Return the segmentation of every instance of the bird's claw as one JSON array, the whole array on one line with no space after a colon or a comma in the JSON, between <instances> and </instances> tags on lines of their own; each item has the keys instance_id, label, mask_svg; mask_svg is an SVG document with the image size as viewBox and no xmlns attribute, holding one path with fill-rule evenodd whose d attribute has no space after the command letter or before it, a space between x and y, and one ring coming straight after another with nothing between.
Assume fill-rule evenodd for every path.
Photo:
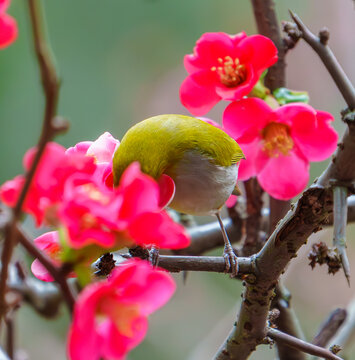
<instances>
[{"instance_id":1,"label":"bird's claw","mask_svg":"<svg viewBox=\"0 0 355 360\"><path fill-rule=\"evenodd\" d=\"M237 276L238 272L238 259L233 250L232 247L226 246L224 249L224 255L223 255L225 262L226 267L225 268L225 272L227 273L231 272L231 278L233 278Z\"/></svg>"},{"instance_id":2,"label":"bird's claw","mask_svg":"<svg viewBox=\"0 0 355 360\"><path fill-rule=\"evenodd\" d=\"M152 246L151 250L149 252L149 262L153 265L151 266L156 267L158 266L159 258L159 251L156 247Z\"/></svg>"}]
</instances>

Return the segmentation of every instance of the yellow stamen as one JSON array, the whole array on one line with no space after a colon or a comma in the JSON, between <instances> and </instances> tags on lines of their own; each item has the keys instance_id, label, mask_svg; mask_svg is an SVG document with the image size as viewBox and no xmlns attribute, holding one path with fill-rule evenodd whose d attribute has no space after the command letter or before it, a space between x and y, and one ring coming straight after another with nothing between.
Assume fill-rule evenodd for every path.
<instances>
[{"instance_id":1,"label":"yellow stamen","mask_svg":"<svg viewBox=\"0 0 355 360\"><path fill-rule=\"evenodd\" d=\"M246 71L245 65L240 64L240 60L237 58L233 59L233 58L229 56L225 56L224 59L220 58L217 59L218 63L223 64L223 66L215 66L211 67L211 71L216 71L220 78L222 84L228 87L235 87L244 82L247 76Z\"/></svg>"},{"instance_id":2,"label":"yellow stamen","mask_svg":"<svg viewBox=\"0 0 355 360\"><path fill-rule=\"evenodd\" d=\"M264 128L262 132L262 136L264 140L264 144L263 149L270 157L277 157L281 154L287 156L292 149L294 145L294 143L290 135L289 125L277 123L275 122L271 122Z\"/></svg>"}]
</instances>

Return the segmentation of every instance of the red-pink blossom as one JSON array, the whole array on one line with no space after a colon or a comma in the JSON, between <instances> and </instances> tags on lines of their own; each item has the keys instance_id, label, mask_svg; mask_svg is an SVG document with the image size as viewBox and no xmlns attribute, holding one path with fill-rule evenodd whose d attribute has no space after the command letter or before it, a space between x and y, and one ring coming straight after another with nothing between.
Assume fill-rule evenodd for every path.
<instances>
[{"instance_id":1,"label":"red-pink blossom","mask_svg":"<svg viewBox=\"0 0 355 360\"><path fill-rule=\"evenodd\" d=\"M76 249L82 248L91 244L95 244L105 248L121 248L135 243L144 246L154 245L160 248L182 248L189 245L189 239L183 227L172 220L160 207L160 191L159 186L150 176L141 173L139 163L133 163L125 170L118 187L111 189L107 188L103 182L94 177L87 175L73 176L67 181L58 213L62 224L64 224L68 231L70 246Z\"/></svg>"},{"instance_id":2,"label":"red-pink blossom","mask_svg":"<svg viewBox=\"0 0 355 360\"><path fill-rule=\"evenodd\" d=\"M52 231L43 234L35 239L34 240L35 245L41 250L46 253L55 265L61 265L61 259L62 247L59 240L59 235L57 231ZM53 278L48 271L42 264L38 259L35 259L31 266L32 273L39 279L46 282L53 281ZM67 277L73 277L77 276L73 273L69 273Z\"/></svg>"},{"instance_id":3,"label":"red-pink blossom","mask_svg":"<svg viewBox=\"0 0 355 360\"><path fill-rule=\"evenodd\" d=\"M180 96L182 104L194 115L202 115L206 113L216 104L221 100L237 100L249 94L259 79L263 71L272 65L277 61L277 49L271 40L261 35L256 35L248 36L243 32L234 35L230 35L222 32L216 33L207 33L203 34L196 44L193 54L186 55L184 59L184 64L189 75L182 84L180 90Z\"/></svg>"},{"instance_id":4,"label":"red-pink blossom","mask_svg":"<svg viewBox=\"0 0 355 360\"><path fill-rule=\"evenodd\" d=\"M108 280L88 285L80 294L76 303L68 341L68 352L70 360L98 360L102 358L114 360L124 360L126 355L144 339L148 328L147 317L167 302L175 291L175 284L171 276L167 273L153 268L149 263L142 260L134 259L123 263L113 271Z\"/></svg>"},{"instance_id":5,"label":"red-pink blossom","mask_svg":"<svg viewBox=\"0 0 355 360\"><path fill-rule=\"evenodd\" d=\"M70 156L66 156L64 147L54 142L49 142L46 147L37 169L24 203L23 210L35 217L38 226L42 224L45 217L47 221L52 222L54 214L53 210L58 204L61 201L65 183L69 176L75 173L93 174L96 169L93 158L77 154ZM13 207L15 205L24 183L25 177L21 175L4 183L0 189L0 198L6 204ZM25 170L28 171L34 159L37 149L33 148L26 152L23 162Z\"/></svg>"},{"instance_id":6,"label":"red-pink blossom","mask_svg":"<svg viewBox=\"0 0 355 360\"><path fill-rule=\"evenodd\" d=\"M95 178L85 175L73 176L67 181L64 189L63 196L58 212L62 224L66 227L69 237L68 241L71 247L78 249L85 247L91 244L95 244L105 248L114 248L116 244L116 233L119 229L117 224L119 208L121 207L122 199L117 190L112 191Z\"/></svg>"},{"instance_id":7,"label":"red-pink blossom","mask_svg":"<svg viewBox=\"0 0 355 360\"><path fill-rule=\"evenodd\" d=\"M95 159L95 163L97 167L95 174L95 176L104 182L107 186L111 188L113 187L112 174L112 166L113 156L115 151L119 145L120 141L116 139L108 132L104 132L99 138L94 141L88 141L80 142L73 147L67 149L66 153L69 157L74 154L80 154L84 155L91 156Z\"/></svg>"},{"instance_id":8,"label":"red-pink blossom","mask_svg":"<svg viewBox=\"0 0 355 360\"><path fill-rule=\"evenodd\" d=\"M10 4L10 0L0 0L0 49L6 48L10 45L16 40L18 33L17 23L16 23L15 19L8 15L6 12L7 9Z\"/></svg>"},{"instance_id":9,"label":"red-pink blossom","mask_svg":"<svg viewBox=\"0 0 355 360\"><path fill-rule=\"evenodd\" d=\"M309 177L309 162L325 160L336 150L338 136L335 130L330 126L330 122L334 120L330 113L314 110L311 106L301 103L294 103L285 105L273 110L263 100L255 98L247 98L230 104L226 109L223 115L223 124L230 134L240 145L247 159L242 161L239 170L239 180L245 180L256 175L260 184L265 191L275 198L283 200L287 200L299 194L306 187Z\"/></svg>"}]
</instances>

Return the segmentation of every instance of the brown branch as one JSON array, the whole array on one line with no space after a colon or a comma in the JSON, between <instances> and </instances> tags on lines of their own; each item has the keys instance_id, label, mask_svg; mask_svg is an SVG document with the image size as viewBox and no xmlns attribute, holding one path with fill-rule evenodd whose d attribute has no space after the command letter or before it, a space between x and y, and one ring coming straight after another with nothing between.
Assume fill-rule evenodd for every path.
<instances>
[{"instance_id":1,"label":"brown branch","mask_svg":"<svg viewBox=\"0 0 355 360\"><path fill-rule=\"evenodd\" d=\"M15 339L14 318L14 314L15 310L12 310L7 313L5 317L6 329L6 345L7 353L10 358L10 359L14 359L15 349Z\"/></svg>"},{"instance_id":2,"label":"brown branch","mask_svg":"<svg viewBox=\"0 0 355 360\"><path fill-rule=\"evenodd\" d=\"M305 340L305 338L294 310L291 305L291 295L289 291L279 282L275 289L276 295L272 303L272 308L275 306L279 311L279 315L274 322L278 329L284 333L288 334L299 339ZM279 359L296 360L305 360L306 356L303 352L293 348L291 348L283 343L277 342L277 350Z\"/></svg>"},{"instance_id":3,"label":"brown branch","mask_svg":"<svg viewBox=\"0 0 355 360\"><path fill-rule=\"evenodd\" d=\"M302 21L297 15L290 11L291 16L293 20L296 24L300 32L301 37L309 44L318 55L326 67L329 73L337 86L348 106L350 110L355 110L355 90L351 82L343 70L330 48L327 46L326 41L322 41L322 39L315 35L306 27Z\"/></svg>"},{"instance_id":4,"label":"brown branch","mask_svg":"<svg viewBox=\"0 0 355 360\"><path fill-rule=\"evenodd\" d=\"M274 90L285 85L285 70L286 64L284 60L287 49L281 37L281 33L275 10L275 3L271 0L252 0L254 15L259 33L270 38L274 43L278 50L278 62L268 70L268 73L265 80L265 85L272 90Z\"/></svg>"},{"instance_id":5,"label":"brown branch","mask_svg":"<svg viewBox=\"0 0 355 360\"><path fill-rule=\"evenodd\" d=\"M331 312L331 313L324 323L321 326L317 334L312 342L313 344L321 347L325 347L330 340L337 332L344 322L347 316L347 311L344 309L338 308Z\"/></svg>"},{"instance_id":6,"label":"brown branch","mask_svg":"<svg viewBox=\"0 0 355 360\"><path fill-rule=\"evenodd\" d=\"M225 271L225 262L223 257L207 256L179 256L163 255L159 255L158 263L158 267L162 268L170 272L193 271L200 271L224 273ZM255 264L254 257L238 257L238 262L239 270L238 274L242 275L245 274L255 274L257 270ZM148 257L143 253L139 253L137 257L146 258ZM133 257L129 254L119 254L125 258ZM231 269L227 272L232 273Z\"/></svg>"},{"instance_id":7,"label":"brown branch","mask_svg":"<svg viewBox=\"0 0 355 360\"><path fill-rule=\"evenodd\" d=\"M263 245L266 239L261 236L261 215L263 202L262 201L262 194L263 192L256 178L252 178L244 182L244 184L246 195L247 206L246 210L247 214L246 223L246 237L242 249L241 253L245 256L249 256L258 252Z\"/></svg>"},{"instance_id":8,"label":"brown branch","mask_svg":"<svg viewBox=\"0 0 355 360\"><path fill-rule=\"evenodd\" d=\"M37 0L29 0L29 10L33 34L34 43L41 74L43 88L45 95L45 109L41 135L38 142L36 155L30 168L26 176L25 182L13 211L12 216L5 230L6 237L4 243L1 259L2 268L0 280L0 320L4 315L7 307L5 300L6 286L8 274L8 266L10 262L15 244L16 236L16 225L20 217L25 200L37 168L47 143L54 136L56 132L61 131L65 128L65 124L58 124L53 120L56 112L59 89L59 83L53 62L45 39L42 22L42 14Z\"/></svg>"},{"instance_id":9,"label":"brown branch","mask_svg":"<svg viewBox=\"0 0 355 360\"><path fill-rule=\"evenodd\" d=\"M217 355L218 360L230 359L238 355L238 359L246 359L266 335L266 323L271 301L277 281L287 265L296 254L298 250L312 233L318 230L319 226L328 216L332 209L332 202L328 192L324 188L313 188L306 190L298 201L279 224L262 249L256 256L256 262L259 274L255 282L246 285L238 321L224 345Z\"/></svg>"},{"instance_id":10,"label":"brown branch","mask_svg":"<svg viewBox=\"0 0 355 360\"><path fill-rule=\"evenodd\" d=\"M297 338L281 332L279 330L272 328L267 329L267 336L276 341L281 342L289 346L309 354L321 357L325 359L334 360L342 360L342 359L330 351L321 347L312 344L304 341Z\"/></svg>"},{"instance_id":11,"label":"brown branch","mask_svg":"<svg viewBox=\"0 0 355 360\"><path fill-rule=\"evenodd\" d=\"M355 299L353 299L347 307L346 311L347 313L346 319L336 334L332 334L335 335L328 341L327 346L335 345L339 345L340 346L344 349L347 345L351 345L354 343L350 341L353 337L355 333Z\"/></svg>"}]
</instances>

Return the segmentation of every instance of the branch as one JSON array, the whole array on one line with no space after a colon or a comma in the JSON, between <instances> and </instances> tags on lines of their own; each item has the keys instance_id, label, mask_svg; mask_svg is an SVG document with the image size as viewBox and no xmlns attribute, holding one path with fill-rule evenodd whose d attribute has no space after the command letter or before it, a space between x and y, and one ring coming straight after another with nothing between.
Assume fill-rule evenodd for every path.
<instances>
[{"instance_id":1,"label":"branch","mask_svg":"<svg viewBox=\"0 0 355 360\"><path fill-rule=\"evenodd\" d=\"M33 34L35 49L40 69L43 88L45 95L45 107L42 131L38 142L36 155L30 168L26 176L25 182L13 211L12 216L5 230L6 237L4 243L1 259L2 268L0 280L0 319L4 316L6 309L5 293L8 274L8 266L10 262L15 244L16 236L16 225L20 217L25 200L37 168L47 143L58 131L62 131L66 128L66 124L61 123L59 124L54 121L54 117L56 113L57 104L59 89L59 83L55 69L44 34L42 22L42 14L37 0L29 0L29 10Z\"/></svg>"},{"instance_id":2,"label":"branch","mask_svg":"<svg viewBox=\"0 0 355 360\"><path fill-rule=\"evenodd\" d=\"M254 15L259 33L270 38L274 43L278 50L278 62L268 70L265 82L265 85L272 90L284 86L285 82L285 70L286 64L284 60L287 49L281 37L281 32L279 26L275 9L275 4L273 0L252 0Z\"/></svg>"},{"instance_id":3,"label":"branch","mask_svg":"<svg viewBox=\"0 0 355 360\"><path fill-rule=\"evenodd\" d=\"M246 233L246 237L242 248L242 252L243 256L249 256L258 252L265 242L265 238L261 236L260 232L261 228L261 214L263 202L262 201L262 194L263 192L256 178L252 178L244 182L244 185L246 193L247 206Z\"/></svg>"},{"instance_id":4,"label":"branch","mask_svg":"<svg viewBox=\"0 0 355 360\"><path fill-rule=\"evenodd\" d=\"M347 316L347 310L338 308L331 312L331 313L326 321L321 325L320 329L312 342L313 344L321 347L325 347L330 340L337 332L344 322Z\"/></svg>"},{"instance_id":5,"label":"branch","mask_svg":"<svg viewBox=\"0 0 355 360\"><path fill-rule=\"evenodd\" d=\"M222 360L230 359L237 356L240 360L247 359L250 354L266 335L266 323L272 297L274 296L274 289L281 274L302 245L306 243L308 237L319 228L320 224L324 222L332 210L332 202L328 192L322 188L314 187L305 191L298 201L279 224L262 249L256 256L256 262L258 270L258 275L255 282L246 284L238 321L215 359Z\"/></svg>"},{"instance_id":6,"label":"branch","mask_svg":"<svg viewBox=\"0 0 355 360\"><path fill-rule=\"evenodd\" d=\"M332 77L348 106L350 110L355 110L355 90L351 82L343 70L333 53L324 40L316 36L308 29L297 15L290 11L291 16L293 20L296 24L300 32L301 37L309 44L318 55L326 67L329 73Z\"/></svg>"},{"instance_id":7,"label":"branch","mask_svg":"<svg viewBox=\"0 0 355 360\"><path fill-rule=\"evenodd\" d=\"M302 351L309 354L321 357L325 359L334 360L342 360L342 359L330 351L321 347L312 344L299 339L289 335L281 332L278 330L270 327L267 331L267 336L276 341L281 342L289 346Z\"/></svg>"},{"instance_id":8,"label":"branch","mask_svg":"<svg viewBox=\"0 0 355 360\"><path fill-rule=\"evenodd\" d=\"M346 238L347 212L347 195L348 191L346 187L336 186L333 188L334 206L334 228L333 243L337 250L340 257L344 273L347 280L349 287L350 285L350 267L349 262L346 251Z\"/></svg>"},{"instance_id":9,"label":"branch","mask_svg":"<svg viewBox=\"0 0 355 360\"><path fill-rule=\"evenodd\" d=\"M193 271L201 271L212 272L225 273L225 262L223 257L205 256L181 256L159 255L158 262L158 267L162 268L170 272ZM254 257L238 257L238 263L239 269L238 274L255 274L257 270ZM134 255L134 257L139 257L145 259L147 258L147 254L141 252ZM125 258L131 258L132 254L118 254ZM232 273L231 269L227 272Z\"/></svg>"},{"instance_id":10,"label":"branch","mask_svg":"<svg viewBox=\"0 0 355 360\"><path fill-rule=\"evenodd\" d=\"M355 299L353 299L347 308L347 316L343 324L340 328L338 332L328 341L327 346L334 345L338 345L342 347L343 349L348 344L350 344L350 340L353 336L355 332Z\"/></svg>"},{"instance_id":11,"label":"branch","mask_svg":"<svg viewBox=\"0 0 355 360\"><path fill-rule=\"evenodd\" d=\"M278 329L284 333L285 333L302 340L305 340L305 338L301 328L297 317L291 305L291 295L289 291L279 282L275 290L276 296L273 300L271 309L274 305L278 309L280 313L274 322ZM277 350L279 359L296 360L305 360L306 356L303 352L296 349L288 346L282 343L277 342Z\"/></svg>"}]
</instances>

